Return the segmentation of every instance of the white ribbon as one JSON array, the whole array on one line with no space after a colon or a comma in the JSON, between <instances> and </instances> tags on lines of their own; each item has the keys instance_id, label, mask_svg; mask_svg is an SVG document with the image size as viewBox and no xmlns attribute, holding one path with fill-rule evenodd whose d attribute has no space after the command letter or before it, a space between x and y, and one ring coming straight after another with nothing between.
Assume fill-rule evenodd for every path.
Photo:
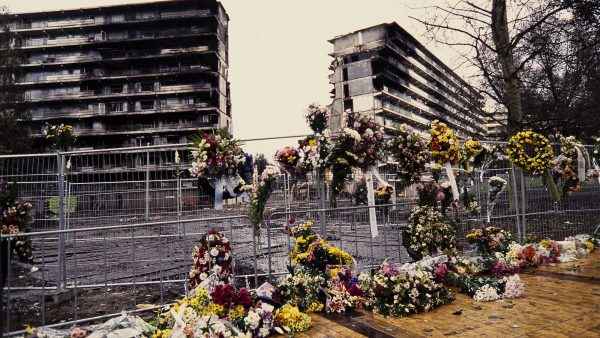
<instances>
[{"instance_id":1,"label":"white ribbon","mask_svg":"<svg viewBox=\"0 0 600 338\"><path fill-rule=\"evenodd\" d=\"M597 162L595 158L593 159L593 163L594 169L598 172L596 173L600 174L600 167ZM600 177L599 175L598 179L599 185L600 183Z\"/></svg>"},{"instance_id":2,"label":"white ribbon","mask_svg":"<svg viewBox=\"0 0 600 338\"><path fill-rule=\"evenodd\" d=\"M579 182L583 183L585 181L586 177L586 161L579 147L580 146L575 146L575 148L577 152L577 162L578 160L577 167L577 173Z\"/></svg>"},{"instance_id":3,"label":"white ribbon","mask_svg":"<svg viewBox=\"0 0 600 338\"><path fill-rule=\"evenodd\" d=\"M223 206L223 189L224 183L223 179L220 175L219 177L215 178L214 191L214 206L215 210L222 210Z\"/></svg>"},{"instance_id":4,"label":"white ribbon","mask_svg":"<svg viewBox=\"0 0 600 338\"><path fill-rule=\"evenodd\" d=\"M371 231L372 238L378 237L378 228L376 214L374 194L373 177L372 171L370 169L365 176L366 180L367 194L367 198L369 209L369 220Z\"/></svg>"},{"instance_id":5,"label":"white ribbon","mask_svg":"<svg viewBox=\"0 0 600 338\"><path fill-rule=\"evenodd\" d=\"M448 177L448 179L451 185L451 188L454 201L458 201L459 199L459 193L458 188L450 162L446 162L444 166Z\"/></svg>"}]
</instances>

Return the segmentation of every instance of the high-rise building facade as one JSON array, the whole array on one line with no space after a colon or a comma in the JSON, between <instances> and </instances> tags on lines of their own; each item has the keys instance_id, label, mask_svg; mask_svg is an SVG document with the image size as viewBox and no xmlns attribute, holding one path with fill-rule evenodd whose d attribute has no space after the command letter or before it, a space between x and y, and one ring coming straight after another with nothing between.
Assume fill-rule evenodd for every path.
<instances>
[{"instance_id":1,"label":"high-rise building facade","mask_svg":"<svg viewBox=\"0 0 600 338\"><path fill-rule=\"evenodd\" d=\"M350 109L374 114L377 120L389 130L395 129L399 124L406 123L423 133L427 131L429 123L436 119L445 122L457 132L459 136L485 138L487 133L482 105L482 97L412 36L396 23L389 23L375 26L337 37L330 40L334 47L330 81L333 85L332 129L336 130L340 128L343 110Z\"/></svg>"},{"instance_id":2,"label":"high-rise building facade","mask_svg":"<svg viewBox=\"0 0 600 338\"><path fill-rule=\"evenodd\" d=\"M199 129L231 128L231 108L228 75L228 14L217 0L174 0L60 11L10 14L10 28L20 37L24 59L22 66L22 77L19 81L31 119L28 126L41 147L44 129L50 124L67 123L73 125L77 139L76 148L103 148L176 143L185 142L187 137Z\"/></svg>"}]
</instances>

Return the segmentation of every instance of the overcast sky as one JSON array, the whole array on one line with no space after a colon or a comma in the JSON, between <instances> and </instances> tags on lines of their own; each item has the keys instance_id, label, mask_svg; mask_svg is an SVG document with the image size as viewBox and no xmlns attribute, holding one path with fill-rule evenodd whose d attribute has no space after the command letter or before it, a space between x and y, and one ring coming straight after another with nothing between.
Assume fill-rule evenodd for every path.
<instances>
[{"instance_id":1,"label":"overcast sky","mask_svg":"<svg viewBox=\"0 0 600 338\"><path fill-rule=\"evenodd\" d=\"M332 52L332 45L326 41L336 36L381 23L396 21L430 49L441 59L449 65L456 64L456 54L444 46L435 46L423 37L424 27L408 17L426 18L430 13L422 6L439 3L443 0L326 0L221 0L230 17L229 35L230 39L230 76L232 95L233 131L236 138L244 139L305 134L310 132L302 117L305 107L313 101L326 105L330 103L329 93L332 87L328 82L330 58L328 54ZM0 5L8 5L11 12L26 12L112 5L113 4L147 2L136 0L0 0ZM296 139L270 141L248 142L245 149L253 153L262 152L270 156L278 149L286 145L296 145Z\"/></svg>"}]
</instances>

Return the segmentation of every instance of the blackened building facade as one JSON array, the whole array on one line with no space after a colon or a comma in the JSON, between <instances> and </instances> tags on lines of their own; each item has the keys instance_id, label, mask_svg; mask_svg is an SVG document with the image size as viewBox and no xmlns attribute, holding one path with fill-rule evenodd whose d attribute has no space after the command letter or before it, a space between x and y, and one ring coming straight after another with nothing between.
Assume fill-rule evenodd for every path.
<instances>
[{"instance_id":1,"label":"blackened building facade","mask_svg":"<svg viewBox=\"0 0 600 338\"><path fill-rule=\"evenodd\" d=\"M436 57L412 36L395 22L375 26L330 39L333 48L330 81L334 87L332 91L332 129L336 130L340 128L343 110L349 109L374 114L379 123L384 125L389 132L405 122L421 133L426 133L430 122L436 119L445 122L456 131L459 136L485 138L487 134L485 115L482 110L482 97L454 72Z\"/></svg>"},{"instance_id":2,"label":"blackened building facade","mask_svg":"<svg viewBox=\"0 0 600 338\"><path fill-rule=\"evenodd\" d=\"M43 133L48 124L67 123L73 125L77 139L76 148L105 148L178 143L186 142L186 137L200 129L231 128L231 106L228 76L228 14L217 0L170 0L124 5L46 12L11 14L10 29L20 37L24 59L22 66L22 77L19 81L31 120L27 126L43 149Z\"/></svg>"}]
</instances>

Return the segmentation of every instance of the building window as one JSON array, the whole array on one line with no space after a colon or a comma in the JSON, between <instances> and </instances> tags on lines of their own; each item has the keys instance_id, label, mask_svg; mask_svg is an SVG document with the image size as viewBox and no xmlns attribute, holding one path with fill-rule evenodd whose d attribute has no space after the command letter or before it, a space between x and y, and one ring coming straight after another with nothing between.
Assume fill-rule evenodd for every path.
<instances>
[{"instance_id":1,"label":"building window","mask_svg":"<svg viewBox=\"0 0 600 338\"><path fill-rule=\"evenodd\" d=\"M122 102L116 102L114 103L110 103L109 106L110 112L123 112L125 104Z\"/></svg>"},{"instance_id":2,"label":"building window","mask_svg":"<svg viewBox=\"0 0 600 338\"><path fill-rule=\"evenodd\" d=\"M123 85L121 84L117 84L115 85L110 85L110 93L113 94L118 93L122 93L123 91Z\"/></svg>"},{"instance_id":3,"label":"building window","mask_svg":"<svg viewBox=\"0 0 600 338\"><path fill-rule=\"evenodd\" d=\"M148 101L142 101L140 102L140 106L141 110L153 110L154 108L154 101L150 100Z\"/></svg>"},{"instance_id":4,"label":"building window","mask_svg":"<svg viewBox=\"0 0 600 338\"><path fill-rule=\"evenodd\" d=\"M153 91L154 89L154 83L152 82L142 82L140 86L142 92Z\"/></svg>"},{"instance_id":5,"label":"building window","mask_svg":"<svg viewBox=\"0 0 600 338\"><path fill-rule=\"evenodd\" d=\"M349 110L353 110L353 99L351 98L344 100L344 110L351 109Z\"/></svg>"},{"instance_id":6,"label":"building window","mask_svg":"<svg viewBox=\"0 0 600 338\"><path fill-rule=\"evenodd\" d=\"M344 68L342 69L343 81L347 81L348 79L348 69L346 68Z\"/></svg>"},{"instance_id":7,"label":"building window","mask_svg":"<svg viewBox=\"0 0 600 338\"><path fill-rule=\"evenodd\" d=\"M347 84L346 83L343 87L344 93L344 97L348 97L350 96L349 91L349 85Z\"/></svg>"}]
</instances>

